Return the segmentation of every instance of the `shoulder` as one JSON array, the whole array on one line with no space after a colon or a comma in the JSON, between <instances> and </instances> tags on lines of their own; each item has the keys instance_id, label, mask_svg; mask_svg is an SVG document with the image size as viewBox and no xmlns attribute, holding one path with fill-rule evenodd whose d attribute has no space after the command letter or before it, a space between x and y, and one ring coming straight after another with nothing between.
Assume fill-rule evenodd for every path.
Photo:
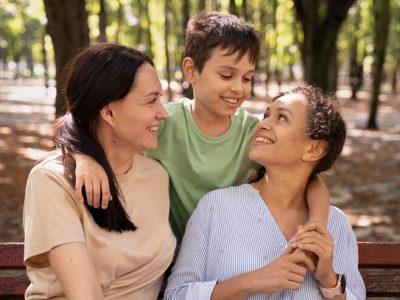
<instances>
[{"instance_id":1,"label":"shoulder","mask_svg":"<svg viewBox=\"0 0 400 300\"><path fill-rule=\"evenodd\" d=\"M135 155L134 162L136 170L137 168L138 173L150 172L164 177L168 177L168 173L167 172L161 164L161 163L154 159L147 157L143 155Z\"/></svg>"},{"instance_id":2,"label":"shoulder","mask_svg":"<svg viewBox=\"0 0 400 300\"><path fill-rule=\"evenodd\" d=\"M176 102L169 102L165 104L164 105L164 106L168 113L170 118L171 117L177 115L183 114L188 108L190 104L191 100L190 100L186 98L183 98Z\"/></svg>"},{"instance_id":3,"label":"shoulder","mask_svg":"<svg viewBox=\"0 0 400 300\"><path fill-rule=\"evenodd\" d=\"M57 182L60 184L65 185L65 184L69 185L67 179L64 174L64 167L62 161L62 155L59 151L51 153L47 156L36 165L31 170L28 177L28 181L34 180L38 184L47 182L52 181Z\"/></svg>"},{"instance_id":4,"label":"shoulder","mask_svg":"<svg viewBox=\"0 0 400 300\"><path fill-rule=\"evenodd\" d=\"M346 214L340 209L334 206L330 206L328 222L328 229L332 235L335 241L335 244L339 243L339 241L344 241L342 242L346 243L345 241L349 236L353 237L354 233L350 222Z\"/></svg>"}]
</instances>

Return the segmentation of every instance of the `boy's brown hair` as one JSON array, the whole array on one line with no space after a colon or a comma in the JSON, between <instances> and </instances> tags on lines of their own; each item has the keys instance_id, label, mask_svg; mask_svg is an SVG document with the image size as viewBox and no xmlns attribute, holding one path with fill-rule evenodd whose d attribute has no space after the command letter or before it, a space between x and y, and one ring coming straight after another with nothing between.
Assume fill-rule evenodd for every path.
<instances>
[{"instance_id":1,"label":"boy's brown hair","mask_svg":"<svg viewBox=\"0 0 400 300\"><path fill-rule=\"evenodd\" d=\"M253 26L242 21L237 16L219 13L220 12L201 12L190 19L188 23L186 31L185 52L185 56L191 58L194 62L195 66L200 73L209 57L210 58L212 50L217 47L223 49L227 49L226 55L230 55L237 52L238 54L237 60L239 60L247 53L249 53L250 61L255 65L257 61L260 49L260 41L257 32Z\"/></svg>"}]
</instances>

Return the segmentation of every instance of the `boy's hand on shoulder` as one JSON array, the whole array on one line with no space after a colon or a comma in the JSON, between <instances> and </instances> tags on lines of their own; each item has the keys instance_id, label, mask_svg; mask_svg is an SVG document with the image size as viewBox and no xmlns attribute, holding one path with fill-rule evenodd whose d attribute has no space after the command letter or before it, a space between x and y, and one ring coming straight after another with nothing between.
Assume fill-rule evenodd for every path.
<instances>
[{"instance_id":1,"label":"boy's hand on shoulder","mask_svg":"<svg viewBox=\"0 0 400 300\"><path fill-rule=\"evenodd\" d=\"M101 205L103 209L107 208L108 202L112 200L109 188L108 178L106 173L100 164L97 163L94 159L89 156L82 154L78 154L74 153L76 154L71 154L76 162L75 176L76 176L75 192L78 200L83 203L84 201L83 193L86 193L86 197L88 205L93 205L93 207L97 208Z\"/></svg>"}]
</instances>

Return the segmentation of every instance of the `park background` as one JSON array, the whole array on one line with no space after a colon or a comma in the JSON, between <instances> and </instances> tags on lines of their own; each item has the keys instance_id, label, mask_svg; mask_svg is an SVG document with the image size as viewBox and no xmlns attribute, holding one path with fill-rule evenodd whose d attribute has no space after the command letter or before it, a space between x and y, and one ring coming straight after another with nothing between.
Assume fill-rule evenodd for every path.
<instances>
[{"instance_id":1,"label":"park background","mask_svg":"<svg viewBox=\"0 0 400 300\"><path fill-rule=\"evenodd\" d=\"M348 130L348 137L342 155L334 167L323 175L331 194L331 202L346 212L360 241L400 241L400 98L399 93L400 51L400 0L219 0L33 0L0 0L0 242L23 241L22 210L26 179L35 161L54 147L52 124L55 118L64 112L62 93L63 69L67 61L80 49L97 42L116 42L137 48L153 58L163 84L163 102L175 101L184 96L191 97L191 91L182 75L180 64L184 55L184 29L190 16L202 10L214 10L235 14L254 25L260 33L262 45L251 97L242 105L251 112L261 116L271 97L294 86L308 82L319 86L341 99Z\"/></svg>"}]
</instances>

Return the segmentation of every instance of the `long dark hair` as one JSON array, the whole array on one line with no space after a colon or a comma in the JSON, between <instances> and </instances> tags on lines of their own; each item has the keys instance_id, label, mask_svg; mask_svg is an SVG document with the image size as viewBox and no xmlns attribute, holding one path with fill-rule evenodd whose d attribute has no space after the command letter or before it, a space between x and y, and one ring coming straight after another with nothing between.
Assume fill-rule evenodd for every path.
<instances>
[{"instance_id":1,"label":"long dark hair","mask_svg":"<svg viewBox=\"0 0 400 300\"><path fill-rule=\"evenodd\" d=\"M307 99L308 105L306 109L307 111L307 134L311 139L318 140L324 140L328 144L326 153L317 164L314 168L310 176L309 180L315 179L318 173L322 172L329 169L340 155L343 148L346 136L346 126L340 111L340 106L336 98L330 97L319 88L309 85L294 88L288 92L282 93L273 99L273 102L285 95L290 94L301 94ZM262 166L260 166L255 177L250 179L249 182L255 182L261 180L265 175L266 169Z\"/></svg>"},{"instance_id":2,"label":"long dark hair","mask_svg":"<svg viewBox=\"0 0 400 300\"><path fill-rule=\"evenodd\" d=\"M87 204L86 193L83 193L85 204L95 221L99 226L108 230L121 232L129 230L133 231L137 229L125 211L121 202L123 196L120 190L114 173L106 157L104 150L97 141L95 131L98 116L101 109L108 104L116 100L124 98L133 87L136 73L143 63L153 64L150 58L135 49L120 45L108 43L94 45L85 49L72 59L68 65L64 92L68 108L67 113L56 121L55 128L55 146L63 151L63 158L64 172L73 187L75 183L75 163L66 152L86 154L102 166L107 175L112 199L106 209L97 209Z\"/></svg>"}]
</instances>

